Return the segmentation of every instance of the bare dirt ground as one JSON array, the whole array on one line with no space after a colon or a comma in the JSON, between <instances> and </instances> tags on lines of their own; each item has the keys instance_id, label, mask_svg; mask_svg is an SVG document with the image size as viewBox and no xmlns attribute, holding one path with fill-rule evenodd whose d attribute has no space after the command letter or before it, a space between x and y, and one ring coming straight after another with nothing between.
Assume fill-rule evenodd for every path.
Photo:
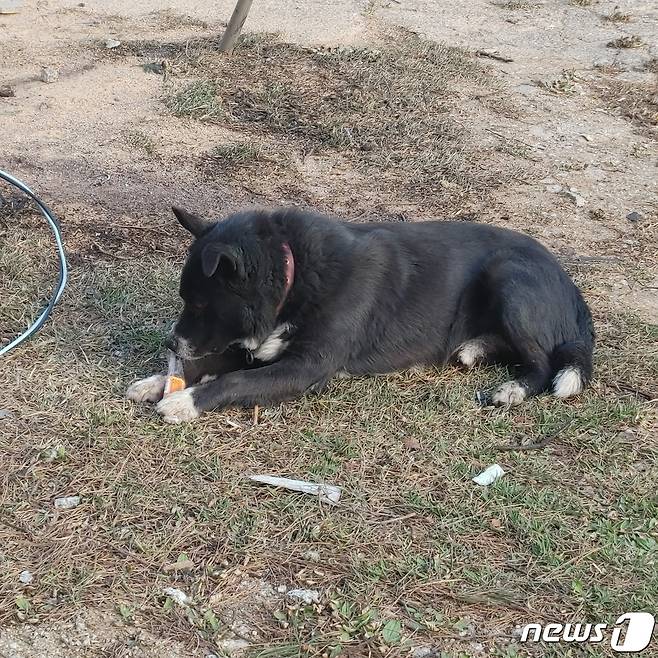
<instances>
[{"instance_id":1,"label":"bare dirt ground","mask_svg":"<svg viewBox=\"0 0 658 658\"><path fill-rule=\"evenodd\" d=\"M17 14L0 14L0 84L13 94L0 98L0 166L27 182L60 215L72 264L71 285L54 319L35 340L1 363L0 381L0 656L11 658L111 656L200 656L245 653L262 656L567 655L553 646L535 654L515 636L515 626L541 619L611 621L629 609L655 610L658 599L656 514L658 359L658 10L652 1L441 2L392 0L293 3L255 0L241 48L228 61L212 48L233 3L109 2L23 2ZM479 410L472 402L472 392L505 375L497 370L423 372L336 383L327 395L263 412L257 425L249 412L222 413L189 427L171 428L120 398L129 380L158 366L163 334L175 313L176 275L188 240L169 217L172 202L215 217L247 205L300 204L350 218L409 221L463 215L529 232L558 253L592 304L599 340L597 375L591 391L573 403L540 399L518 410ZM16 333L39 303L53 276L51 240L35 214L17 206L4 186L0 192L0 340ZM340 508L244 484L246 472L267 472L339 482L347 492ZM470 477L495 460L509 472L492 490L475 490ZM286 595L295 586L319 591L319 603L303 604ZM83 503L71 511L53 511L53 499L80 494ZM42 82L42 66L57 71L56 81ZM168 586L186 593L182 604Z\"/></svg>"}]
</instances>

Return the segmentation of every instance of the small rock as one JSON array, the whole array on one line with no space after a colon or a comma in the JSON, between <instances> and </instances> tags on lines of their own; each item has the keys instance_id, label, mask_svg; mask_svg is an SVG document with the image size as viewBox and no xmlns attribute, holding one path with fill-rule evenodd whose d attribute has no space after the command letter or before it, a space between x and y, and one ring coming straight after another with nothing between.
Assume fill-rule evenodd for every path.
<instances>
[{"instance_id":1,"label":"small rock","mask_svg":"<svg viewBox=\"0 0 658 658\"><path fill-rule=\"evenodd\" d=\"M19 581L23 584L30 584L33 580L33 575L30 571L26 570L25 570L20 573L19 577Z\"/></svg>"},{"instance_id":2,"label":"small rock","mask_svg":"<svg viewBox=\"0 0 658 658\"><path fill-rule=\"evenodd\" d=\"M626 217L630 222L636 223L642 220L643 218L641 214L635 211L631 211Z\"/></svg>"},{"instance_id":3,"label":"small rock","mask_svg":"<svg viewBox=\"0 0 658 658\"><path fill-rule=\"evenodd\" d=\"M421 450L421 445L417 438L413 437L406 437L403 442L404 447L408 450Z\"/></svg>"},{"instance_id":4,"label":"small rock","mask_svg":"<svg viewBox=\"0 0 658 658\"><path fill-rule=\"evenodd\" d=\"M427 646L421 646L412 650L412 658L434 658L437 654L433 647Z\"/></svg>"},{"instance_id":5,"label":"small rock","mask_svg":"<svg viewBox=\"0 0 658 658\"><path fill-rule=\"evenodd\" d=\"M10 418L12 417L12 412L7 409L0 409L0 420Z\"/></svg>"},{"instance_id":6,"label":"small rock","mask_svg":"<svg viewBox=\"0 0 658 658\"><path fill-rule=\"evenodd\" d=\"M65 457L66 453L64 446L60 445L48 447L42 451L41 457L46 463L50 463L58 459L61 459Z\"/></svg>"},{"instance_id":7,"label":"small rock","mask_svg":"<svg viewBox=\"0 0 658 658\"><path fill-rule=\"evenodd\" d=\"M585 199L579 194L570 190L565 190L560 193L570 200L578 207L585 207L586 203Z\"/></svg>"},{"instance_id":8,"label":"small rock","mask_svg":"<svg viewBox=\"0 0 658 658\"><path fill-rule=\"evenodd\" d=\"M175 572L189 572L194 570L194 563L188 558L184 559L180 559L175 562L166 564L163 567L163 571L168 574Z\"/></svg>"},{"instance_id":9,"label":"small rock","mask_svg":"<svg viewBox=\"0 0 658 658\"><path fill-rule=\"evenodd\" d=\"M533 84L524 83L517 86L516 89L519 93L525 97L529 98L537 96L541 91Z\"/></svg>"},{"instance_id":10,"label":"small rock","mask_svg":"<svg viewBox=\"0 0 658 658\"><path fill-rule=\"evenodd\" d=\"M320 562L321 558L319 551L313 550L307 550L302 556L304 559L313 562Z\"/></svg>"},{"instance_id":11,"label":"small rock","mask_svg":"<svg viewBox=\"0 0 658 658\"><path fill-rule=\"evenodd\" d=\"M164 75L166 66L165 61L161 62L152 62L141 65L143 70L148 73L153 73L159 75Z\"/></svg>"},{"instance_id":12,"label":"small rock","mask_svg":"<svg viewBox=\"0 0 658 658\"><path fill-rule=\"evenodd\" d=\"M55 499L54 503L55 509L71 509L76 507L80 504L81 500L81 496L69 496Z\"/></svg>"},{"instance_id":13,"label":"small rock","mask_svg":"<svg viewBox=\"0 0 658 658\"><path fill-rule=\"evenodd\" d=\"M553 193L559 193L563 190L562 185L557 184L553 184L551 185L547 185L546 187L546 191Z\"/></svg>"},{"instance_id":14,"label":"small rock","mask_svg":"<svg viewBox=\"0 0 658 658\"><path fill-rule=\"evenodd\" d=\"M40 75L40 80L45 83L53 83L57 81L59 77L59 73L57 69L50 67L42 67Z\"/></svg>"},{"instance_id":15,"label":"small rock","mask_svg":"<svg viewBox=\"0 0 658 658\"><path fill-rule=\"evenodd\" d=\"M113 38L109 38L105 40L104 44L107 49L113 49L117 48L121 45L121 41L118 40Z\"/></svg>"},{"instance_id":16,"label":"small rock","mask_svg":"<svg viewBox=\"0 0 658 658\"><path fill-rule=\"evenodd\" d=\"M237 638L238 639L231 639L221 640L217 642L218 648L222 650L224 653L229 655L233 653L247 649L251 644L246 640Z\"/></svg>"},{"instance_id":17,"label":"small rock","mask_svg":"<svg viewBox=\"0 0 658 658\"><path fill-rule=\"evenodd\" d=\"M277 592L282 594L287 592L287 586L285 585L281 585L277 587Z\"/></svg>"},{"instance_id":18,"label":"small rock","mask_svg":"<svg viewBox=\"0 0 658 658\"><path fill-rule=\"evenodd\" d=\"M317 590L299 589L294 589L287 592L287 598L293 599L301 601L308 605L320 602L320 595Z\"/></svg>"},{"instance_id":19,"label":"small rock","mask_svg":"<svg viewBox=\"0 0 658 658\"><path fill-rule=\"evenodd\" d=\"M6 98L13 97L15 96L15 92L13 88L11 86L7 85L2 85L4 86L0 86L0 98Z\"/></svg>"}]
</instances>

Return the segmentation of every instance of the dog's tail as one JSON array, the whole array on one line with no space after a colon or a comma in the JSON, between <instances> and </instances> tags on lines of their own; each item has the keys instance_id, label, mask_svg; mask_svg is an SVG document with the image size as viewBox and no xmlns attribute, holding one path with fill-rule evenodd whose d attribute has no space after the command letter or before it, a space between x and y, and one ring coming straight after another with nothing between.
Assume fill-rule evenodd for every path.
<instances>
[{"instance_id":1,"label":"dog's tail","mask_svg":"<svg viewBox=\"0 0 658 658\"><path fill-rule=\"evenodd\" d=\"M593 353L595 337L593 323L590 311L580 293L577 290L577 314L576 318L577 334L573 340L562 343L553 350L551 357L553 376L551 389L555 397L566 398L579 394L591 380L593 368Z\"/></svg>"}]
</instances>

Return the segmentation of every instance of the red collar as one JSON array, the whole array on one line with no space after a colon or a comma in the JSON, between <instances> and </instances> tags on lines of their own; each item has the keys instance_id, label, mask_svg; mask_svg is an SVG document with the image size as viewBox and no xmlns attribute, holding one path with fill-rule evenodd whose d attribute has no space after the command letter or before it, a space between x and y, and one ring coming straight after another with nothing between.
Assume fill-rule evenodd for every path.
<instances>
[{"instance_id":1,"label":"red collar","mask_svg":"<svg viewBox=\"0 0 658 658\"><path fill-rule=\"evenodd\" d=\"M277 315L280 313L294 282L295 263L292 251L288 243L287 242L282 244L282 249L284 253L284 266L285 284L283 296L276 310Z\"/></svg>"}]
</instances>

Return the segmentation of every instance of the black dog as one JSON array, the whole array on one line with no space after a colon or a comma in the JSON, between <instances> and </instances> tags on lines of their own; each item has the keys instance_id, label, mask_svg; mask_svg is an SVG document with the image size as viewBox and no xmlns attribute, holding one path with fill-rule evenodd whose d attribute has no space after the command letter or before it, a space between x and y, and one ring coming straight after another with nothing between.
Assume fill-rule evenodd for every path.
<instances>
[{"instance_id":1,"label":"black dog","mask_svg":"<svg viewBox=\"0 0 658 658\"><path fill-rule=\"evenodd\" d=\"M519 365L519 377L498 387L489 398L495 405L512 405L548 390L560 398L579 394L591 376L594 338L590 312L580 293L553 256L534 239L508 230L468 222L346 223L295 210L241 212L214 224L179 209L173 209L181 224L196 236L182 274L180 292L185 306L172 332L171 345L184 361L188 388L163 398L164 375L157 375L133 384L127 392L130 400L158 402L157 411L169 422L189 421L208 409L273 404L322 388L333 377L343 373L358 375L383 373L420 364L443 364L453 359L469 367L485 360Z\"/></svg>"}]
</instances>

